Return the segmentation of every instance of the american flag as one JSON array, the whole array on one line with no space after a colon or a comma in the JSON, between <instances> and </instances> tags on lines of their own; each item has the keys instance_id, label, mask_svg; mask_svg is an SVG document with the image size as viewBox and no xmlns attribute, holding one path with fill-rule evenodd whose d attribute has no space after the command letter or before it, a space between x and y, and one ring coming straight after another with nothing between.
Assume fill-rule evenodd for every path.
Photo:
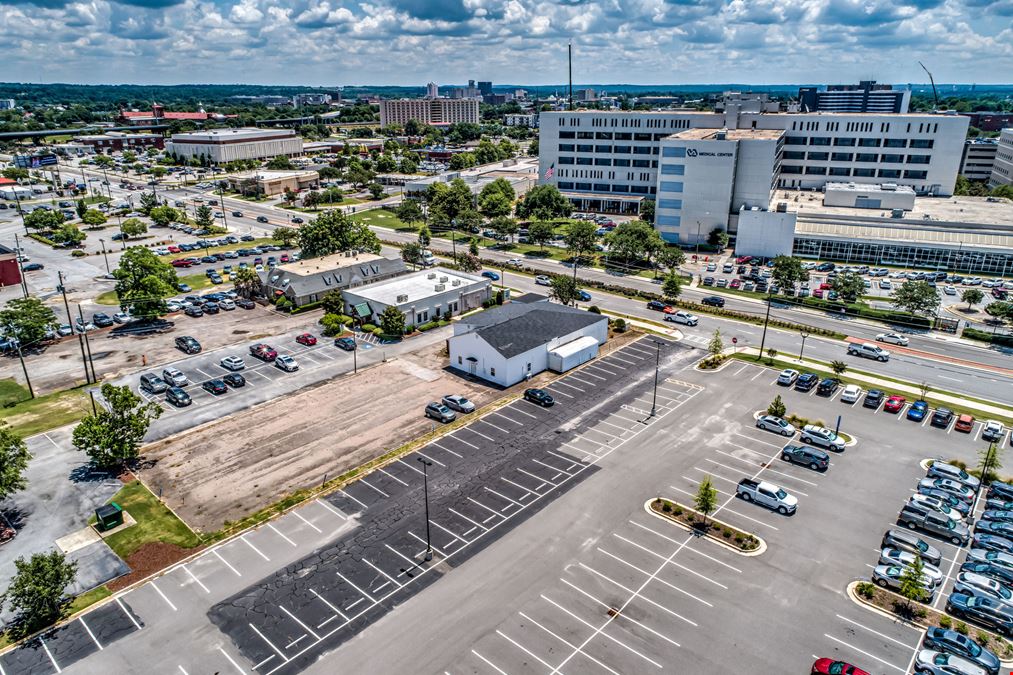
<instances>
[{"instance_id":1,"label":"american flag","mask_svg":"<svg viewBox=\"0 0 1013 675\"><path fill-rule=\"evenodd\" d=\"M544 175L545 180L549 179L553 176L554 172L554 162L546 171Z\"/></svg>"}]
</instances>

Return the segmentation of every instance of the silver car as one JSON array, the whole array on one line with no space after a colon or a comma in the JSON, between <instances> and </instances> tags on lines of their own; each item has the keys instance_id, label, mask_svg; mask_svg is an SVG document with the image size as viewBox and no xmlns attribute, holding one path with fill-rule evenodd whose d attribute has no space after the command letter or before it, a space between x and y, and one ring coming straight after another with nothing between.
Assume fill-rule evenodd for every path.
<instances>
[{"instance_id":1,"label":"silver car","mask_svg":"<svg viewBox=\"0 0 1013 675\"><path fill-rule=\"evenodd\" d=\"M940 478L952 480L964 485L972 489L977 489L980 482L978 478L969 474L964 470L957 466L951 464L939 462L932 462L934 463L929 467L926 478Z\"/></svg>"},{"instance_id":2,"label":"silver car","mask_svg":"<svg viewBox=\"0 0 1013 675\"><path fill-rule=\"evenodd\" d=\"M882 587L894 590L899 590L901 585L901 577L904 572L904 568L896 565L877 565L874 570L872 577L873 582ZM921 581L921 585L924 591L923 601L931 601L935 593L935 586L929 577L923 574Z\"/></svg>"},{"instance_id":3,"label":"silver car","mask_svg":"<svg viewBox=\"0 0 1013 675\"><path fill-rule=\"evenodd\" d=\"M915 658L914 667L915 672L927 675L988 675L988 672L977 664L963 657L927 649L919 650Z\"/></svg>"},{"instance_id":4,"label":"silver car","mask_svg":"<svg viewBox=\"0 0 1013 675\"><path fill-rule=\"evenodd\" d=\"M475 404L465 397L458 395L447 395L442 398L442 403L449 408L458 412L467 413L473 412L475 409Z\"/></svg>"},{"instance_id":5,"label":"silver car","mask_svg":"<svg viewBox=\"0 0 1013 675\"><path fill-rule=\"evenodd\" d=\"M918 556L909 552L887 547L882 549L878 564L885 565L894 565L902 567L909 567L914 565L915 561ZM932 580L933 585L938 586L942 581L943 575L940 569L934 565L923 561L923 574L927 577Z\"/></svg>"},{"instance_id":6,"label":"silver car","mask_svg":"<svg viewBox=\"0 0 1013 675\"><path fill-rule=\"evenodd\" d=\"M759 418L756 423L756 428L775 432L787 437L793 436L797 429L785 420L779 417L771 415L764 415Z\"/></svg>"},{"instance_id":7,"label":"silver car","mask_svg":"<svg viewBox=\"0 0 1013 675\"><path fill-rule=\"evenodd\" d=\"M287 372L292 372L298 370L299 366L295 359L289 355L280 355L275 358L274 366Z\"/></svg>"},{"instance_id":8,"label":"silver car","mask_svg":"<svg viewBox=\"0 0 1013 675\"><path fill-rule=\"evenodd\" d=\"M952 593L961 593L975 597L986 597L1013 606L1013 592L1005 585L995 580L973 572L959 572L954 582Z\"/></svg>"},{"instance_id":9,"label":"silver car","mask_svg":"<svg viewBox=\"0 0 1013 675\"><path fill-rule=\"evenodd\" d=\"M245 363L244 359L238 356L232 355L223 358L220 362L221 366L231 371L237 371L245 368Z\"/></svg>"},{"instance_id":10,"label":"silver car","mask_svg":"<svg viewBox=\"0 0 1013 675\"><path fill-rule=\"evenodd\" d=\"M162 371L162 379L171 386L178 387L186 386L189 382L186 376L181 371L176 368L168 367Z\"/></svg>"},{"instance_id":11,"label":"silver car","mask_svg":"<svg viewBox=\"0 0 1013 675\"><path fill-rule=\"evenodd\" d=\"M802 430L801 437L802 442L808 443L831 450L839 452L844 450L845 444L843 440L832 430L827 428L814 425L805 425Z\"/></svg>"},{"instance_id":12,"label":"silver car","mask_svg":"<svg viewBox=\"0 0 1013 675\"><path fill-rule=\"evenodd\" d=\"M994 551L981 548L972 548L968 553L967 559L969 562L990 563L1002 567L1013 570L1013 555L999 551Z\"/></svg>"}]
</instances>

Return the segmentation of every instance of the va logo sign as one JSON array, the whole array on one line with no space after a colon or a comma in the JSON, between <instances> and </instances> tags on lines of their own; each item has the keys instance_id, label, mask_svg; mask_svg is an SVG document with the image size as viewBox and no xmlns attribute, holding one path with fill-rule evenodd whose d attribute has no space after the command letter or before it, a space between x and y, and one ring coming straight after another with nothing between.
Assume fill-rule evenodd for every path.
<instances>
[{"instance_id":1,"label":"va logo sign","mask_svg":"<svg viewBox=\"0 0 1013 675\"><path fill-rule=\"evenodd\" d=\"M695 157L698 155L698 151L696 149L690 148L688 149L687 149L686 153L688 157Z\"/></svg>"}]
</instances>

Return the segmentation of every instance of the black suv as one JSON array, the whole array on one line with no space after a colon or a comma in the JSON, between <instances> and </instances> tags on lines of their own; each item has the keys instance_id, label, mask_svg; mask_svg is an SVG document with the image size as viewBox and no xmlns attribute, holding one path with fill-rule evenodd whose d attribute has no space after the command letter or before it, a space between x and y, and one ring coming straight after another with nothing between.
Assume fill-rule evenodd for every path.
<instances>
[{"instance_id":1,"label":"black suv","mask_svg":"<svg viewBox=\"0 0 1013 675\"><path fill-rule=\"evenodd\" d=\"M995 629L999 634L1008 637L1013 635L1013 608L995 599L986 597L974 597L960 593L951 593L946 606L947 613L957 617L968 618L987 627Z\"/></svg>"},{"instance_id":2,"label":"black suv","mask_svg":"<svg viewBox=\"0 0 1013 675\"><path fill-rule=\"evenodd\" d=\"M97 327L102 328L112 326L114 323L113 319L107 315L103 313L95 313L92 319L92 323Z\"/></svg>"},{"instance_id":3,"label":"black suv","mask_svg":"<svg viewBox=\"0 0 1013 675\"><path fill-rule=\"evenodd\" d=\"M867 393L863 402L863 407L877 409L882 402L885 395L883 391L876 389L870 389Z\"/></svg>"},{"instance_id":4,"label":"black suv","mask_svg":"<svg viewBox=\"0 0 1013 675\"><path fill-rule=\"evenodd\" d=\"M651 310L659 311L663 311L667 305L660 301L656 300L652 300L647 303L647 308Z\"/></svg>"},{"instance_id":5,"label":"black suv","mask_svg":"<svg viewBox=\"0 0 1013 675\"><path fill-rule=\"evenodd\" d=\"M180 336L175 339L175 346L186 354L196 354L201 352L202 348L199 342L193 336Z\"/></svg>"},{"instance_id":6,"label":"black suv","mask_svg":"<svg viewBox=\"0 0 1013 675\"><path fill-rule=\"evenodd\" d=\"M829 396L835 392L838 387L838 381L832 378L826 378L819 382L817 389L817 395Z\"/></svg>"},{"instance_id":7,"label":"black suv","mask_svg":"<svg viewBox=\"0 0 1013 675\"><path fill-rule=\"evenodd\" d=\"M725 300L718 296L708 296L701 299L701 304L711 306L722 308L725 304Z\"/></svg>"},{"instance_id":8,"label":"black suv","mask_svg":"<svg viewBox=\"0 0 1013 675\"><path fill-rule=\"evenodd\" d=\"M954 413L948 409L944 408L938 408L933 414L930 421L931 426L942 428L948 427L954 415Z\"/></svg>"},{"instance_id":9,"label":"black suv","mask_svg":"<svg viewBox=\"0 0 1013 675\"><path fill-rule=\"evenodd\" d=\"M193 317L199 317L203 316L203 311L201 307L197 305L193 304L186 307L184 311L186 315Z\"/></svg>"},{"instance_id":10,"label":"black suv","mask_svg":"<svg viewBox=\"0 0 1013 675\"><path fill-rule=\"evenodd\" d=\"M184 407L189 405L193 402L186 391L179 387L170 387L166 393L166 401L169 402L178 407Z\"/></svg>"},{"instance_id":11,"label":"black suv","mask_svg":"<svg viewBox=\"0 0 1013 675\"><path fill-rule=\"evenodd\" d=\"M544 407L548 407L553 405L554 401L551 395L547 392L541 389L531 388L524 391L524 399L540 405Z\"/></svg>"},{"instance_id":12,"label":"black suv","mask_svg":"<svg viewBox=\"0 0 1013 675\"><path fill-rule=\"evenodd\" d=\"M204 382L202 385L203 389L214 395L220 395L226 393L228 390L224 381L220 379L213 379Z\"/></svg>"},{"instance_id":13,"label":"black suv","mask_svg":"<svg viewBox=\"0 0 1013 675\"><path fill-rule=\"evenodd\" d=\"M819 381L818 375L811 373L805 373L800 375L795 384L796 391L810 391Z\"/></svg>"},{"instance_id":14,"label":"black suv","mask_svg":"<svg viewBox=\"0 0 1013 675\"><path fill-rule=\"evenodd\" d=\"M830 458L828 454L820 449L802 445L793 445L789 444L783 448L781 456L782 460L806 466L815 471L826 471L829 466Z\"/></svg>"}]
</instances>

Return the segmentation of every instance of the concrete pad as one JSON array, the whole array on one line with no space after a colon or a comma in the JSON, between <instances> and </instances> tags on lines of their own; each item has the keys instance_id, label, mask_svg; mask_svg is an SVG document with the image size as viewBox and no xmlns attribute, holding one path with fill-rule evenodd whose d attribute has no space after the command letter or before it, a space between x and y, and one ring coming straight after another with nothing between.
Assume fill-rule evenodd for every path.
<instances>
[{"instance_id":1,"label":"concrete pad","mask_svg":"<svg viewBox=\"0 0 1013 675\"><path fill-rule=\"evenodd\" d=\"M97 541L67 554L67 559L78 564L77 575L73 584L67 589L70 594L79 594L130 572L129 566L103 541Z\"/></svg>"},{"instance_id":2,"label":"concrete pad","mask_svg":"<svg viewBox=\"0 0 1013 675\"><path fill-rule=\"evenodd\" d=\"M55 542L58 548L65 553L70 553L96 542L101 541L99 534L91 527L87 527L59 538Z\"/></svg>"},{"instance_id":3,"label":"concrete pad","mask_svg":"<svg viewBox=\"0 0 1013 675\"><path fill-rule=\"evenodd\" d=\"M96 534L102 539L106 539L111 535L119 532L136 524L136 521L130 513L124 510L122 513L123 515L123 523L115 528L101 532L95 529Z\"/></svg>"}]
</instances>

